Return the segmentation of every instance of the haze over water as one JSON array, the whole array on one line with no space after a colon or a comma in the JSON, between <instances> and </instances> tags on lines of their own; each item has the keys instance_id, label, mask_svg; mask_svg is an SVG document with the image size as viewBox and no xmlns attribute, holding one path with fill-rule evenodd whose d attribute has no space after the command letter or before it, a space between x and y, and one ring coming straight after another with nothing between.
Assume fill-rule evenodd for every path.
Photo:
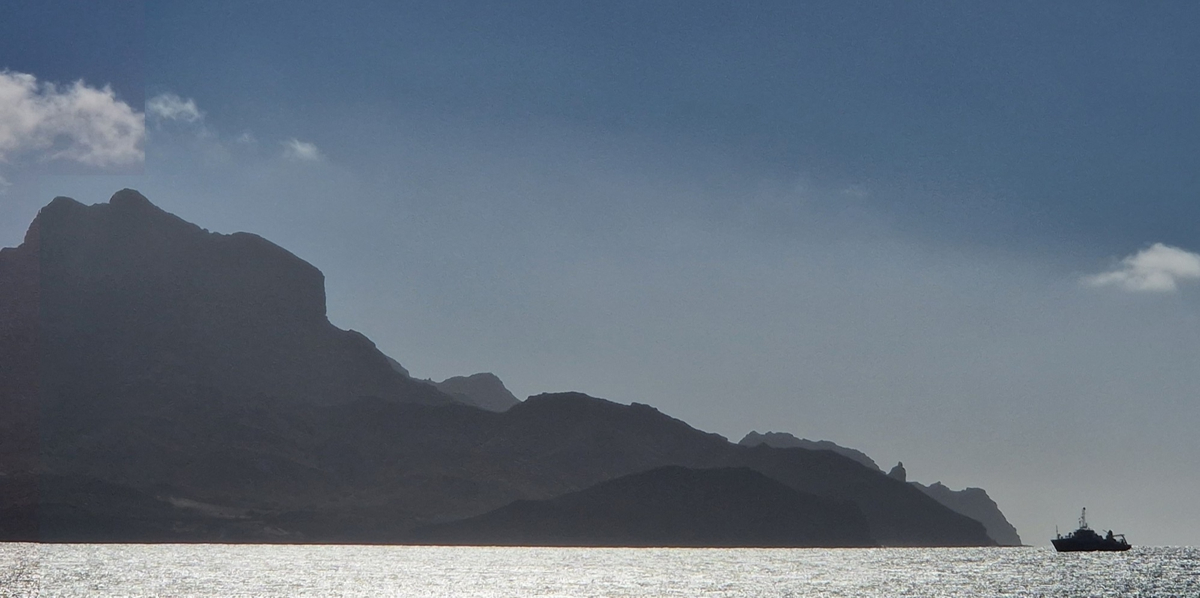
<instances>
[{"instance_id":1,"label":"haze over water","mask_svg":"<svg viewBox=\"0 0 1200 598\"><path fill-rule=\"evenodd\" d=\"M0 596L82 597L87 596L193 596L197 597L386 596L456 597L612 596L645 597L682 596L758 597L909 596L1192 596L1200 594L1200 548L1138 547L1127 553L1059 554L1044 548L850 549L651 549L220 545L62 545L0 544Z\"/></svg>"}]
</instances>

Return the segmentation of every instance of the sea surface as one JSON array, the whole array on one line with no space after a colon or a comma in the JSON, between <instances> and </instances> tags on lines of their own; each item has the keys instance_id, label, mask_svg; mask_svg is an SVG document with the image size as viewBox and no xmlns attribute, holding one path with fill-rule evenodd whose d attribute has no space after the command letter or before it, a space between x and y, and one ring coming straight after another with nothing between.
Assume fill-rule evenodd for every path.
<instances>
[{"instance_id":1,"label":"sea surface","mask_svg":"<svg viewBox=\"0 0 1200 598\"><path fill-rule=\"evenodd\" d=\"M224 545L45 545L12 543L0 545L0 596L90 597L101 596L291 597L295 596L534 597L653 597L676 596L763 597L1030 596L1200 596L1200 548L1136 547L1131 552L1058 554L1049 548L913 549L639 549Z\"/></svg>"}]
</instances>

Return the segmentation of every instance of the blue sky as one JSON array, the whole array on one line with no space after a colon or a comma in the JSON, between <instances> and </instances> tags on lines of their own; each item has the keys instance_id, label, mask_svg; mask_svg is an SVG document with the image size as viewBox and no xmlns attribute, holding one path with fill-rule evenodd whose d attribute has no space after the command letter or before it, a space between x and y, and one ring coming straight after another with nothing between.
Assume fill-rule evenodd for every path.
<instances>
[{"instance_id":1,"label":"blue sky","mask_svg":"<svg viewBox=\"0 0 1200 598\"><path fill-rule=\"evenodd\" d=\"M1200 95L1193 73L1196 65L1195 7L1180 2L1146 7L1109 3L977 3L879 6L873 3L675 3L613 2L582 8L550 2L481 7L478 3L445 2L431 6L360 3L353 8L315 4L286 11L265 2L252 11L219 10L206 3L186 9L150 8L149 46L173 48L149 55L150 86L191 88L211 113L238 126L263 126L283 103L302 117L322 118L330 110L383 105L390 114L506 123L520 127L559 125L626 135L643 135L675 144L718 148L763 175L820 177L832 183L882 185L903 196L902 207L887 210L923 234L957 235L1001 244L1015 233L1034 243L1046 236L1108 241L1110 252L1154 237L1179 244L1190 234L1179 217L1194 215L1195 162L1200 136L1192 111Z\"/></svg>"},{"instance_id":2,"label":"blue sky","mask_svg":"<svg viewBox=\"0 0 1200 598\"><path fill-rule=\"evenodd\" d=\"M191 3L164 1L65 13L46 3L10 3L0 10L0 66L65 88L77 80L113 90L102 117L127 121L121 105L145 115L144 162L88 146L70 158L49 158L82 124L58 132L54 147L22 140L0 165L0 245L15 245L38 207L57 194L97 203L124 185L137 188L164 207L215 231L257 231L317 265L327 274L332 320L365 333L419 377L494 371L519 394L575 389L622 402L647 402L698 427L737 438L751 429L787 431L861 448L884 465L903 459L912 479L987 488L1029 543L1044 544L1056 522L1067 528L1080 506L1142 543L1197 544L1200 519L1177 518L1200 492L1193 425L1200 414L1200 327L1194 283L1200 278L1200 170L1199 8L1189 3L984 3L606 2L583 6L552 2Z\"/></svg>"},{"instance_id":3,"label":"blue sky","mask_svg":"<svg viewBox=\"0 0 1200 598\"><path fill-rule=\"evenodd\" d=\"M92 3L83 11L77 2L66 0L10 0L0 11L0 54L3 58L3 68L19 72L30 73L48 81L69 82L82 78L95 85L111 85L122 99L140 108L143 101L145 86L144 70L145 44L143 3L138 0L111 0L100 3Z\"/></svg>"}]
</instances>

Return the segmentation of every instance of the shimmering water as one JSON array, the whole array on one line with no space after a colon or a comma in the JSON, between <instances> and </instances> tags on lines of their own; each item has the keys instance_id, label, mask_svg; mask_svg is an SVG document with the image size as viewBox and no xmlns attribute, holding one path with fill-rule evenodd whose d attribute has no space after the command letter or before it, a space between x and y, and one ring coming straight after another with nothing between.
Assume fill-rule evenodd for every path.
<instances>
[{"instance_id":1,"label":"shimmering water","mask_svg":"<svg viewBox=\"0 0 1200 598\"><path fill-rule=\"evenodd\" d=\"M0 544L0 596L196 596L200 597L385 596L454 597L615 596L638 597L689 596L752 597L1037 596L1200 596L1200 550L1193 548L1138 548L1126 553L1059 554L1044 548L962 549L606 549L216 545L60 545Z\"/></svg>"}]
</instances>

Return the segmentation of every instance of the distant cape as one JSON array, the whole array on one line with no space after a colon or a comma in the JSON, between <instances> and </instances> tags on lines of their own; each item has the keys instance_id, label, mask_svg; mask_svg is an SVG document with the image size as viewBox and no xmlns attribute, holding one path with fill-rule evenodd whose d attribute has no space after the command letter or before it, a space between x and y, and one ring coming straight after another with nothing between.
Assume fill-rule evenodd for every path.
<instances>
[{"instance_id":1,"label":"distant cape","mask_svg":"<svg viewBox=\"0 0 1200 598\"><path fill-rule=\"evenodd\" d=\"M969 488L957 491L950 489L939 482L929 486L907 480L907 473L902 463L898 463L887 475L901 482L907 482L954 511L976 520L983 524L988 534L997 544L1007 546L1020 546L1022 542L1016 530L1007 520L995 502L981 488ZM882 471L870 457L858 450L842 446L826 440L815 441L799 438L787 432L767 432L763 435L753 430L738 443L747 446L767 445L777 448L802 448L810 450L826 450L842 455L877 471Z\"/></svg>"},{"instance_id":2,"label":"distant cape","mask_svg":"<svg viewBox=\"0 0 1200 598\"><path fill-rule=\"evenodd\" d=\"M982 488L968 488L956 491L951 489L939 482L926 486L916 482L909 482L916 487L942 504L957 512L982 522L989 536L1001 546L1019 546L1024 545L1014 526L1008 521L992 498Z\"/></svg>"}]
</instances>

